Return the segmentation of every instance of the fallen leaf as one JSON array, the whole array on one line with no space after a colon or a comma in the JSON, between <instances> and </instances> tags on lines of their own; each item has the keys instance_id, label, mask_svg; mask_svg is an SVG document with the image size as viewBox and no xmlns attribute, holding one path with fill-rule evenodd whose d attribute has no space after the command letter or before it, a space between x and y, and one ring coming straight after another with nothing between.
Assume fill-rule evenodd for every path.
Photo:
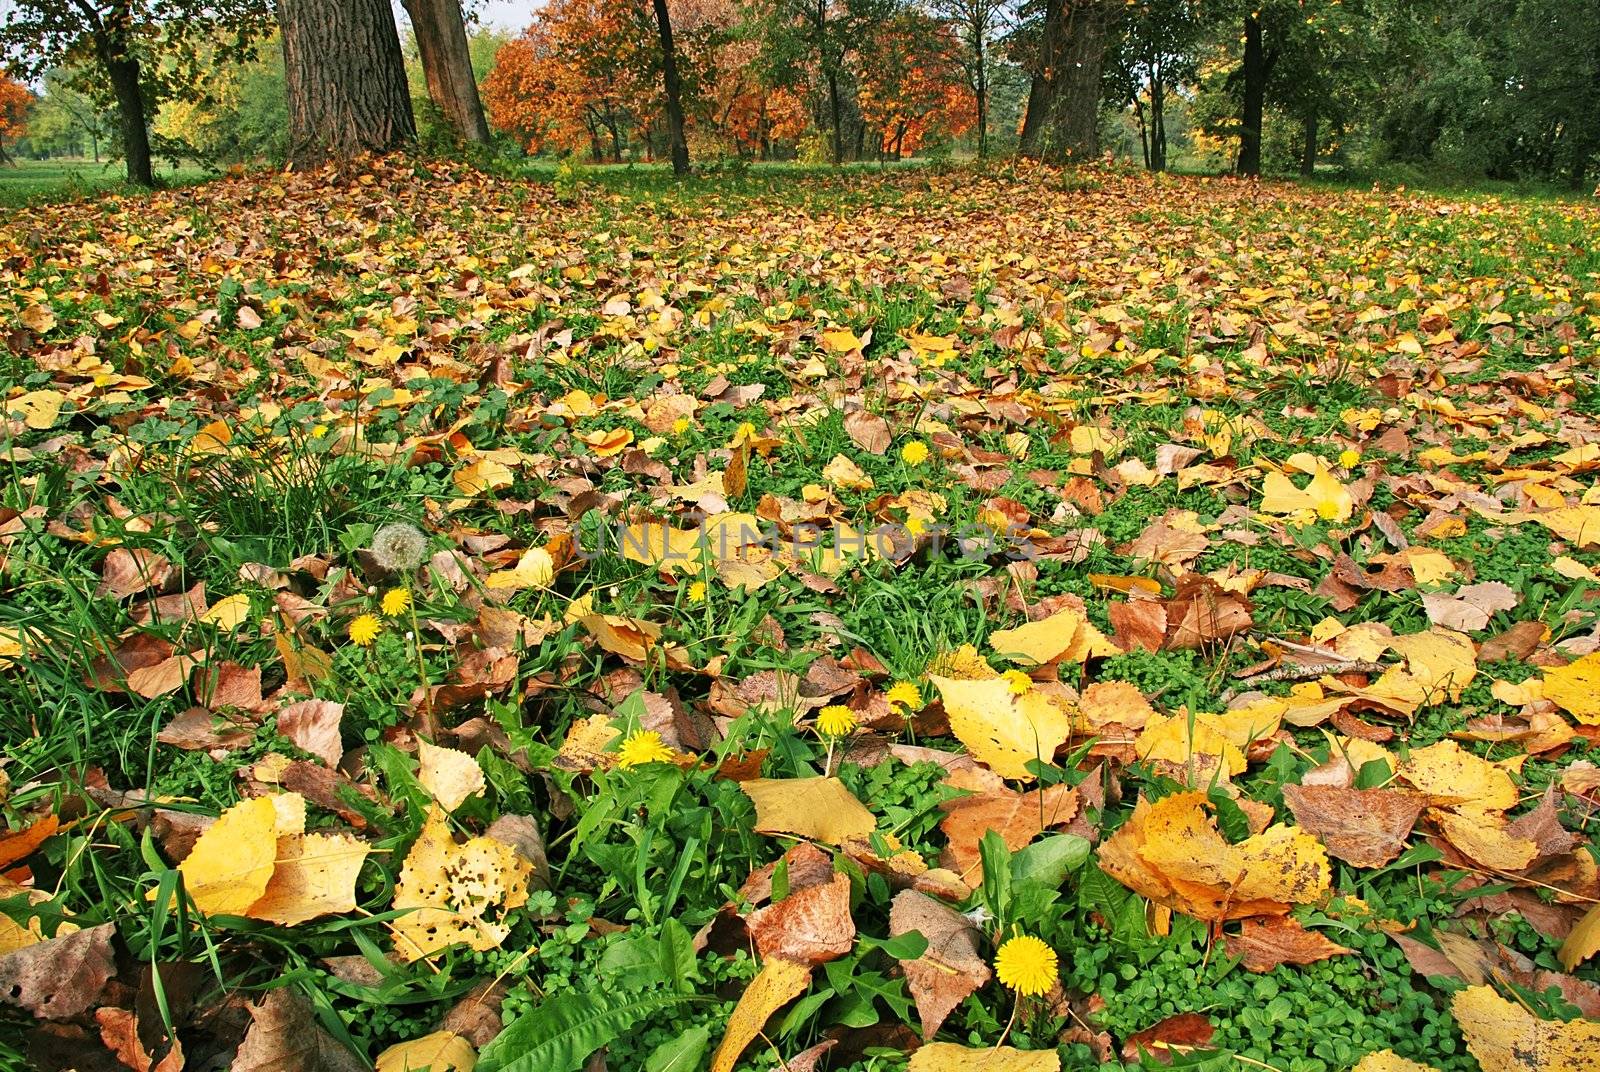
<instances>
[{"instance_id":1,"label":"fallen leaf","mask_svg":"<svg viewBox=\"0 0 1600 1072\"><path fill-rule=\"evenodd\" d=\"M1489 986L1473 986L1455 993L1450 1006L1471 1053L1485 1072L1593 1072L1595 1054L1600 1051L1600 1022L1579 1019L1565 1022L1539 1020L1521 1005L1505 999Z\"/></svg>"},{"instance_id":2,"label":"fallen leaf","mask_svg":"<svg viewBox=\"0 0 1600 1072\"><path fill-rule=\"evenodd\" d=\"M393 909L414 909L388 924L396 940L396 954L407 963L432 955L458 942L480 951L497 948L512 930L506 913L526 903L532 865L511 846L481 835L458 845L451 834L445 812L436 802L430 809L422 831L408 853L395 888Z\"/></svg>"},{"instance_id":3,"label":"fallen leaf","mask_svg":"<svg viewBox=\"0 0 1600 1072\"><path fill-rule=\"evenodd\" d=\"M108 923L96 927L66 932L0 956L0 1001L26 1010L43 1019L60 1020L73 1018L94 1005L115 971L115 960L111 942L116 933L114 924Z\"/></svg>"},{"instance_id":4,"label":"fallen leaf","mask_svg":"<svg viewBox=\"0 0 1600 1072\"><path fill-rule=\"evenodd\" d=\"M711 1061L711 1072L731 1072L746 1047L756 1038L771 1015L805 991L810 981L812 969L805 965L780 959L769 959L749 983L729 1018L724 1036Z\"/></svg>"},{"instance_id":5,"label":"fallen leaf","mask_svg":"<svg viewBox=\"0 0 1600 1072\"><path fill-rule=\"evenodd\" d=\"M486 789L486 780L482 769L474 758L458 750L436 746L426 741L418 741L419 770L417 775L420 785L447 811L453 811L469 797L483 795Z\"/></svg>"},{"instance_id":6,"label":"fallen leaf","mask_svg":"<svg viewBox=\"0 0 1600 1072\"><path fill-rule=\"evenodd\" d=\"M775 958L813 966L847 955L855 943L856 928L850 913L851 882L846 874L834 874L830 881L793 890L783 899L752 913L746 921L747 928L762 958Z\"/></svg>"},{"instance_id":7,"label":"fallen leaf","mask_svg":"<svg viewBox=\"0 0 1600 1072\"><path fill-rule=\"evenodd\" d=\"M1330 940L1319 931L1310 930L1289 916L1243 920L1240 933L1226 936L1226 947L1229 955L1241 958L1245 967L1252 971L1267 972L1283 964L1304 965L1353 951Z\"/></svg>"},{"instance_id":8,"label":"fallen leaf","mask_svg":"<svg viewBox=\"0 0 1600 1072\"><path fill-rule=\"evenodd\" d=\"M861 410L856 410L846 414L843 424L846 432L854 443L863 450L871 454L880 456L886 453L892 441L889 423L883 417Z\"/></svg>"},{"instance_id":9,"label":"fallen leaf","mask_svg":"<svg viewBox=\"0 0 1600 1072\"><path fill-rule=\"evenodd\" d=\"M1545 669L1543 677L1543 697L1569 713L1584 725L1600 725L1600 652L1593 652L1565 666Z\"/></svg>"},{"instance_id":10,"label":"fallen leaf","mask_svg":"<svg viewBox=\"0 0 1600 1072\"><path fill-rule=\"evenodd\" d=\"M919 1048L911 1055L906 1072L1060 1072L1061 1064L1056 1050L1025 1051L1006 1046L970 1048L950 1043L933 1042Z\"/></svg>"},{"instance_id":11,"label":"fallen leaf","mask_svg":"<svg viewBox=\"0 0 1600 1072\"><path fill-rule=\"evenodd\" d=\"M364 1060L349 1052L321 1026L308 1002L291 989L282 987L266 992L260 1003L249 1007L251 1023L230 1067L232 1072L367 1072L369 1067Z\"/></svg>"},{"instance_id":12,"label":"fallen leaf","mask_svg":"<svg viewBox=\"0 0 1600 1072\"><path fill-rule=\"evenodd\" d=\"M392 1045L380 1053L376 1060L376 1072L472 1072L478 1059L473 1045L454 1032L440 1030L410 1041Z\"/></svg>"},{"instance_id":13,"label":"fallen leaf","mask_svg":"<svg viewBox=\"0 0 1600 1072\"><path fill-rule=\"evenodd\" d=\"M1299 825L1318 837L1332 856L1363 868L1381 867L1400 855L1424 806L1424 799L1416 794L1398 790L1295 785L1287 784L1282 787L1284 799Z\"/></svg>"},{"instance_id":14,"label":"fallen leaf","mask_svg":"<svg viewBox=\"0 0 1600 1072\"><path fill-rule=\"evenodd\" d=\"M940 806L947 814L939 825L947 840L944 863L975 889L981 881L980 841L988 832L998 833L1010 851L1017 852L1043 832L1069 823L1078 814L1079 800L1077 791L1063 784L1026 793L1016 792L1002 786L999 790L975 793L943 802Z\"/></svg>"},{"instance_id":15,"label":"fallen leaf","mask_svg":"<svg viewBox=\"0 0 1600 1072\"><path fill-rule=\"evenodd\" d=\"M356 907L355 885L371 846L349 835L312 833L278 837L275 866L262 896L252 904L244 914L252 918L292 925L322 916L353 911Z\"/></svg>"},{"instance_id":16,"label":"fallen leaf","mask_svg":"<svg viewBox=\"0 0 1600 1072\"><path fill-rule=\"evenodd\" d=\"M222 813L216 822L202 833L178 868L183 877L185 890L197 909L206 914L246 915L251 906L261 899L271 879L277 856L277 810L271 798L257 797L240 802Z\"/></svg>"},{"instance_id":17,"label":"fallen leaf","mask_svg":"<svg viewBox=\"0 0 1600 1072\"><path fill-rule=\"evenodd\" d=\"M901 962L907 986L918 1011L924 1038L932 1040L947 1017L962 1001L988 983L993 972L980 953L980 933L969 918L946 904L913 890L904 890L895 896L890 913L890 935L896 937L915 931L927 940L927 950L919 957Z\"/></svg>"},{"instance_id":18,"label":"fallen leaf","mask_svg":"<svg viewBox=\"0 0 1600 1072\"><path fill-rule=\"evenodd\" d=\"M1600 903L1591 907L1573 928L1559 949L1557 955L1562 966L1569 972L1600 951Z\"/></svg>"},{"instance_id":19,"label":"fallen leaf","mask_svg":"<svg viewBox=\"0 0 1600 1072\"><path fill-rule=\"evenodd\" d=\"M303 751L318 757L331 769L336 769L343 754L341 727L345 704L324 700L310 699L289 705L279 711L276 718L277 732Z\"/></svg>"},{"instance_id":20,"label":"fallen leaf","mask_svg":"<svg viewBox=\"0 0 1600 1072\"><path fill-rule=\"evenodd\" d=\"M1174 1015L1128 1037L1121 1048L1124 1061L1136 1061L1146 1054L1166 1063L1171 1063L1173 1052L1180 1053L1209 1047L1214 1035L1214 1027L1208 1018L1198 1013L1188 1012Z\"/></svg>"},{"instance_id":21,"label":"fallen leaf","mask_svg":"<svg viewBox=\"0 0 1600 1072\"><path fill-rule=\"evenodd\" d=\"M832 845L841 845L847 840L866 837L877 827L876 818L838 779L822 777L783 779L754 778L741 782L740 787L755 804L756 816L755 830L764 833L786 833Z\"/></svg>"},{"instance_id":22,"label":"fallen leaf","mask_svg":"<svg viewBox=\"0 0 1600 1072\"><path fill-rule=\"evenodd\" d=\"M1051 762L1057 749L1071 736L1072 716L1047 694L1035 689L1016 696L1005 677L971 680L931 676L945 706L952 734L958 738L975 758L1006 779L1031 780L1035 777L1026 767L1032 761Z\"/></svg>"}]
</instances>

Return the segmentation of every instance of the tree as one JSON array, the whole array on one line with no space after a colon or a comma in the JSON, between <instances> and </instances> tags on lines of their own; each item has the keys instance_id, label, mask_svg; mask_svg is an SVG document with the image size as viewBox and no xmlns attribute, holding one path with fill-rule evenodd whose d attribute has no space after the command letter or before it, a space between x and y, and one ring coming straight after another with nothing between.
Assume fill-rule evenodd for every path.
<instances>
[{"instance_id":1,"label":"tree","mask_svg":"<svg viewBox=\"0 0 1600 1072\"><path fill-rule=\"evenodd\" d=\"M1119 0L1046 0L1031 57L1031 82L1019 149L1024 155L1051 161L1093 159L1099 152L1098 126L1103 67L1112 28L1124 4Z\"/></svg>"},{"instance_id":2,"label":"tree","mask_svg":"<svg viewBox=\"0 0 1600 1072\"><path fill-rule=\"evenodd\" d=\"M328 159L347 159L364 151L384 152L414 138L416 131L393 11L387 0L282 0L279 5L290 129L289 157L298 166L313 166Z\"/></svg>"},{"instance_id":3,"label":"tree","mask_svg":"<svg viewBox=\"0 0 1600 1072\"><path fill-rule=\"evenodd\" d=\"M931 132L959 135L974 126L977 112L961 77L960 43L950 28L922 13L908 10L883 21L873 38L865 43L871 61L860 64L858 102L863 122L877 128L880 157L897 158L916 150Z\"/></svg>"},{"instance_id":4,"label":"tree","mask_svg":"<svg viewBox=\"0 0 1600 1072\"><path fill-rule=\"evenodd\" d=\"M26 131L28 114L34 103L33 94L21 83L0 70L0 164L12 163L5 149L6 141L21 137Z\"/></svg>"},{"instance_id":5,"label":"tree","mask_svg":"<svg viewBox=\"0 0 1600 1072\"><path fill-rule=\"evenodd\" d=\"M674 174L683 175L689 171L689 157L685 135L681 85L680 81L670 15L667 0L651 0L659 36L665 105L667 118L670 156Z\"/></svg>"},{"instance_id":6,"label":"tree","mask_svg":"<svg viewBox=\"0 0 1600 1072\"><path fill-rule=\"evenodd\" d=\"M993 62L992 47L1008 5L1008 0L933 0L934 9L954 27L961 45L960 62L974 99L978 154L981 159L988 154L989 102Z\"/></svg>"},{"instance_id":7,"label":"tree","mask_svg":"<svg viewBox=\"0 0 1600 1072\"><path fill-rule=\"evenodd\" d=\"M271 19L267 0L14 0L11 15L0 27L0 52L16 75L26 78L39 77L53 68L66 67L85 76L83 88L92 96L114 99L120 122L123 153L130 183L154 186L148 120L163 99L200 82L199 60L202 45L209 56L222 52L245 52Z\"/></svg>"},{"instance_id":8,"label":"tree","mask_svg":"<svg viewBox=\"0 0 1600 1072\"><path fill-rule=\"evenodd\" d=\"M486 145L490 136L473 68L460 0L402 0L410 18L430 99L463 141Z\"/></svg>"},{"instance_id":9,"label":"tree","mask_svg":"<svg viewBox=\"0 0 1600 1072\"><path fill-rule=\"evenodd\" d=\"M1167 169L1168 149L1166 103L1170 92L1197 76L1197 50L1202 29L1197 0L1139 0L1128 5L1122 24L1122 33L1115 47L1108 77L1114 83L1116 96L1134 107L1145 167L1155 172Z\"/></svg>"}]
</instances>

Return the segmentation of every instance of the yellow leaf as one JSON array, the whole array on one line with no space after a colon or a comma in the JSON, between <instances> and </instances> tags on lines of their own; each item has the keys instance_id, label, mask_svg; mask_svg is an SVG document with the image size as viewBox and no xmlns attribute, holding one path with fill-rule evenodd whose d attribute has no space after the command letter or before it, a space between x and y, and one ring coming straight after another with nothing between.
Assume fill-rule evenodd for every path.
<instances>
[{"instance_id":1,"label":"yellow leaf","mask_svg":"<svg viewBox=\"0 0 1600 1072\"><path fill-rule=\"evenodd\" d=\"M1600 725L1600 652L1587 655L1563 667L1545 669L1543 677L1543 697L1574 716L1578 721L1587 725Z\"/></svg>"},{"instance_id":2,"label":"yellow leaf","mask_svg":"<svg viewBox=\"0 0 1600 1072\"><path fill-rule=\"evenodd\" d=\"M1431 803L1438 805L1470 804L1484 810L1505 811L1516 803L1518 796L1514 783L1504 769L1463 750L1454 741L1443 741L1413 752L1397 773L1419 791L1429 796Z\"/></svg>"},{"instance_id":3,"label":"yellow leaf","mask_svg":"<svg viewBox=\"0 0 1600 1072\"><path fill-rule=\"evenodd\" d=\"M599 430L579 436L598 457L611 457L619 454L634 442L634 434L628 429L612 429L610 430Z\"/></svg>"},{"instance_id":4,"label":"yellow leaf","mask_svg":"<svg viewBox=\"0 0 1600 1072\"><path fill-rule=\"evenodd\" d=\"M1591 907L1573 928L1558 951L1558 960L1569 973L1578 965L1600 951L1600 903Z\"/></svg>"},{"instance_id":5,"label":"yellow leaf","mask_svg":"<svg viewBox=\"0 0 1600 1072\"><path fill-rule=\"evenodd\" d=\"M861 341L850 329L835 329L822 332L819 337L823 349L831 353L848 353L858 349L863 345Z\"/></svg>"},{"instance_id":6,"label":"yellow leaf","mask_svg":"<svg viewBox=\"0 0 1600 1072\"><path fill-rule=\"evenodd\" d=\"M1587 504L1577 506L1563 507L1539 513L1518 515L1543 525L1558 537L1581 548L1600 546L1600 505Z\"/></svg>"},{"instance_id":7,"label":"yellow leaf","mask_svg":"<svg viewBox=\"0 0 1600 1072\"><path fill-rule=\"evenodd\" d=\"M440 1030L414 1040L390 1046L379 1054L376 1060L376 1072L472 1072L476 1064L477 1054L471 1043L455 1032Z\"/></svg>"},{"instance_id":8,"label":"yellow leaf","mask_svg":"<svg viewBox=\"0 0 1600 1072\"><path fill-rule=\"evenodd\" d=\"M1450 1006L1469 1048L1484 1072L1593 1072L1596 1052L1600 1052L1600 1022L1580 1019L1566 1022L1540 1020L1522 1006L1504 998L1489 986L1473 986L1455 993Z\"/></svg>"},{"instance_id":9,"label":"yellow leaf","mask_svg":"<svg viewBox=\"0 0 1600 1072\"><path fill-rule=\"evenodd\" d=\"M418 782L447 811L453 811L469 797L482 795L486 787L485 776L477 761L471 756L458 750L436 746L426 741L419 741L418 759L419 763Z\"/></svg>"},{"instance_id":10,"label":"yellow leaf","mask_svg":"<svg viewBox=\"0 0 1600 1072\"><path fill-rule=\"evenodd\" d=\"M1011 629L997 631L990 636L990 645L996 653L1027 665L1040 665L1056 661L1067 662L1081 662L1089 658L1121 654L1121 650L1073 608L1067 607L1046 618Z\"/></svg>"},{"instance_id":11,"label":"yellow leaf","mask_svg":"<svg viewBox=\"0 0 1600 1072\"><path fill-rule=\"evenodd\" d=\"M36 334L45 334L56 326L57 320L50 308L37 304L33 304L24 309L18 316L18 320L27 328Z\"/></svg>"},{"instance_id":12,"label":"yellow leaf","mask_svg":"<svg viewBox=\"0 0 1600 1072\"><path fill-rule=\"evenodd\" d=\"M251 918L292 925L321 916L353 911L356 906L355 885L370 847L364 842L348 835L303 834L278 838L276 865L264 894L244 913Z\"/></svg>"},{"instance_id":13,"label":"yellow leaf","mask_svg":"<svg viewBox=\"0 0 1600 1072\"><path fill-rule=\"evenodd\" d=\"M1284 515L1309 514L1311 518L1341 523L1351 517L1354 507L1353 500L1347 490L1328 469L1319 465L1305 489L1298 488L1286 473L1277 471L1269 472L1263 481L1262 512Z\"/></svg>"},{"instance_id":14,"label":"yellow leaf","mask_svg":"<svg viewBox=\"0 0 1600 1072\"><path fill-rule=\"evenodd\" d=\"M249 618L251 607L249 596L242 594L234 594L220 600L210 608L202 617L202 621L216 626L224 632L231 632L236 629Z\"/></svg>"},{"instance_id":15,"label":"yellow leaf","mask_svg":"<svg viewBox=\"0 0 1600 1072\"><path fill-rule=\"evenodd\" d=\"M1034 759L1049 763L1055 752L1071 735L1072 715L1045 693L1035 690L1013 696L1010 682L1004 678L965 680L934 676L929 679L939 688L952 732L975 758L1003 777L1030 781L1034 776L1025 765Z\"/></svg>"},{"instance_id":16,"label":"yellow leaf","mask_svg":"<svg viewBox=\"0 0 1600 1072\"><path fill-rule=\"evenodd\" d=\"M1141 799L1127 822L1100 847L1099 862L1103 870L1129 888L1162 904L1202 920L1219 921L1286 912L1290 905L1319 901L1329 890L1331 874L1326 851L1317 839L1300 828L1277 824L1234 845L1223 839L1206 807L1205 793L1192 791L1170 795L1154 803Z\"/></svg>"},{"instance_id":17,"label":"yellow leaf","mask_svg":"<svg viewBox=\"0 0 1600 1072\"><path fill-rule=\"evenodd\" d=\"M484 583L486 588L518 590L547 587L555 577L554 559L545 549L535 547L524 552L514 567L489 574Z\"/></svg>"},{"instance_id":18,"label":"yellow leaf","mask_svg":"<svg viewBox=\"0 0 1600 1072\"><path fill-rule=\"evenodd\" d=\"M2 404L7 415L20 414L26 427L35 430L48 430L55 425L66 398L61 392L47 389L31 391L7 400Z\"/></svg>"},{"instance_id":19,"label":"yellow leaf","mask_svg":"<svg viewBox=\"0 0 1600 1072\"><path fill-rule=\"evenodd\" d=\"M1476 649L1471 640L1463 634L1435 626L1429 632L1389 637L1389 646L1405 658L1411 675L1427 690L1429 704L1436 704L1447 698L1453 701L1459 700L1462 692L1476 676Z\"/></svg>"},{"instance_id":20,"label":"yellow leaf","mask_svg":"<svg viewBox=\"0 0 1600 1072\"><path fill-rule=\"evenodd\" d=\"M786 833L832 845L839 845L850 839L867 837L876 827L876 818L837 778L808 777L780 779L757 778L741 782L740 786L754 803L757 815L755 830L765 833Z\"/></svg>"},{"instance_id":21,"label":"yellow leaf","mask_svg":"<svg viewBox=\"0 0 1600 1072\"><path fill-rule=\"evenodd\" d=\"M189 854L179 865L186 891L200 911L207 914L244 915L265 893L273 873L277 856L277 810L271 797L257 797L239 803L228 809L196 841Z\"/></svg>"},{"instance_id":22,"label":"yellow leaf","mask_svg":"<svg viewBox=\"0 0 1600 1072\"><path fill-rule=\"evenodd\" d=\"M935 1042L924 1045L913 1053L907 1067L908 1072L1060 1072L1060 1060L1056 1050L1025 1051L1006 1046L970 1048L950 1043Z\"/></svg>"},{"instance_id":23,"label":"yellow leaf","mask_svg":"<svg viewBox=\"0 0 1600 1072\"><path fill-rule=\"evenodd\" d=\"M770 958L749 984L729 1018L725 1034L712 1059L710 1072L731 1072L744 1050L759 1034L771 1015L805 991L810 982L811 967L779 958Z\"/></svg>"},{"instance_id":24,"label":"yellow leaf","mask_svg":"<svg viewBox=\"0 0 1600 1072\"><path fill-rule=\"evenodd\" d=\"M844 454L836 454L833 459L822 468L821 476L830 483L837 487L856 490L865 490L874 487L874 481L860 467Z\"/></svg>"},{"instance_id":25,"label":"yellow leaf","mask_svg":"<svg viewBox=\"0 0 1600 1072\"><path fill-rule=\"evenodd\" d=\"M481 456L455 471L452 478L458 490L465 496L475 496L488 491L508 486L513 482L514 475L509 466L491 457Z\"/></svg>"},{"instance_id":26,"label":"yellow leaf","mask_svg":"<svg viewBox=\"0 0 1600 1072\"><path fill-rule=\"evenodd\" d=\"M693 529L679 529L661 522L647 521L627 525L617 537L624 559L657 567L668 572L678 570L698 572L702 559L701 531Z\"/></svg>"},{"instance_id":27,"label":"yellow leaf","mask_svg":"<svg viewBox=\"0 0 1600 1072\"><path fill-rule=\"evenodd\" d=\"M1481 866L1504 871L1519 871L1529 866L1538 855L1538 845L1533 841L1508 833L1506 820L1501 815L1470 810L1463 813L1435 810L1432 817L1444 835L1454 847Z\"/></svg>"},{"instance_id":28,"label":"yellow leaf","mask_svg":"<svg viewBox=\"0 0 1600 1072\"><path fill-rule=\"evenodd\" d=\"M1401 1057L1389 1049L1366 1054L1351 1072L1438 1072L1432 1066L1426 1065Z\"/></svg>"},{"instance_id":29,"label":"yellow leaf","mask_svg":"<svg viewBox=\"0 0 1600 1072\"><path fill-rule=\"evenodd\" d=\"M1219 757L1229 776L1243 773L1248 765L1244 752L1230 737L1216 716L1204 713L1189 715L1180 712L1172 717L1151 717L1135 742L1135 754L1142 760L1161 760L1184 766L1195 755Z\"/></svg>"},{"instance_id":30,"label":"yellow leaf","mask_svg":"<svg viewBox=\"0 0 1600 1072\"><path fill-rule=\"evenodd\" d=\"M436 804L432 805L420 835L408 853L395 889L393 909L415 909L389 923L396 942L396 956L407 963L430 956L460 941L478 952L499 947L512 929L506 913L526 903L531 864L510 845L485 836L475 837L458 846L450 832L445 812Z\"/></svg>"}]
</instances>

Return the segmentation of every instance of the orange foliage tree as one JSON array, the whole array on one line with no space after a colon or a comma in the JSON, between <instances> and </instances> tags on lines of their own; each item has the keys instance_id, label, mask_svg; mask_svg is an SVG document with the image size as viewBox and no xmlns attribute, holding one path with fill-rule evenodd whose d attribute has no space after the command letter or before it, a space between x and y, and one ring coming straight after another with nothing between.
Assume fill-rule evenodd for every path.
<instances>
[{"instance_id":1,"label":"orange foliage tree","mask_svg":"<svg viewBox=\"0 0 1600 1072\"><path fill-rule=\"evenodd\" d=\"M502 47L482 88L492 125L517 137L531 150L588 151L594 160L621 160L632 138L642 139L648 152L665 142L659 39L648 0L550 0L524 33ZM735 14L730 0L672 0L670 8L685 104L690 123L713 124L724 107L731 111L745 106L737 90L725 101L724 89L739 82L717 78Z\"/></svg>"},{"instance_id":2,"label":"orange foliage tree","mask_svg":"<svg viewBox=\"0 0 1600 1072\"><path fill-rule=\"evenodd\" d=\"M959 43L947 25L915 11L906 11L884 21L878 28L871 48L871 61L860 64L858 101L863 120L876 130L881 155L895 159L921 148L931 134L955 137L974 127L976 111L969 87L963 82Z\"/></svg>"},{"instance_id":3,"label":"orange foliage tree","mask_svg":"<svg viewBox=\"0 0 1600 1072\"><path fill-rule=\"evenodd\" d=\"M0 163L10 163L5 147L7 142L20 137L25 133L27 115L34 101L32 93L23 84L0 71Z\"/></svg>"}]
</instances>

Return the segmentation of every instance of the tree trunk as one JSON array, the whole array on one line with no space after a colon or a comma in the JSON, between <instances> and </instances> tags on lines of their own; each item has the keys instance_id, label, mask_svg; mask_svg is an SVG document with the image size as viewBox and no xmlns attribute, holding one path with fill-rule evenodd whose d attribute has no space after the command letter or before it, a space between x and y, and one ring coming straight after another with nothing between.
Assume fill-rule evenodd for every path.
<instances>
[{"instance_id":1,"label":"tree trunk","mask_svg":"<svg viewBox=\"0 0 1600 1072\"><path fill-rule=\"evenodd\" d=\"M830 118L832 126L832 146L833 164L838 165L843 162L842 100L837 72L830 69L826 76L829 100Z\"/></svg>"},{"instance_id":2,"label":"tree trunk","mask_svg":"<svg viewBox=\"0 0 1600 1072\"><path fill-rule=\"evenodd\" d=\"M1164 83L1159 73L1151 81L1151 171L1164 172L1167 165L1167 146L1164 117L1165 92Z\"/></svg>"},{"instance_id":3,"label":"tree trunk","mask_svg":"<svg viewBox=\"0 0 1600 1072\"><path fill-rule=\"evenodd\" d=\"M463 141L486 145L490 140L490 134L473 73L460 0L402 0L411 21L430 98Z\"/></svg>"},{"instance_id":4,"label":"tree trunk","mask_svg":"<svg viewBox=\"0 0 1600 1072\"><path fill-rule=\"evenodd\" d=\"M987 61L983 36L983 27L978 26L975 33L974 90L976 120L978 131L978 157L983 160L988 154L988 94Z\"/></svg>"},{"instance_id":5,"label":"tree trunk","mask_svg":"<svg viewBox=\"0 0 1600 1072\"><path fill-rule=\"evenodd\" d=\"M1314 177L1318 143L1318 132L1319 120L1315 112L1311 112L1303 117L1303 137L1300 170L1302 177Z\"/></svg>"},{"instance_id":6,"label":"tree trunk","mask_svg":"<svg viewBox=\"0 0 1600 1072\"><path fill-rule=\"evenodd\" d=\"M1245 18L1245 39L1242 64L1243 91L1241 112L1240 143L1236 172L1241 175L1258 176L1261 170L1261 149L1264 106L1270 63L1264 47L1261 21L1257 15L1251 14Z\"/></svg>"},{"instance_id":7,"label":"tree trunk","mask_svg":"<svg viewBox=\"0 0 1600 1072\"><path fill-rule=\"evenodd\" d=\"M122 132L127 182L151 189L155 184L144 101L141 84L141 66L137 57L128 53L125 42L106 36L96 35L96 52L112 86L116 100Z\"/></svg>"},{"instance_id":8,"label":"tree trunk","mask_svg":"<svg viewBox=\"0 0 1600 1072\"><path fill-rule=\"evenodd\" d=\"M683 176L689 172L690 162L684 130L684 116L681 98L681 87L667 0L652 0L662 53L663 77L670 153L674 174Z\"/></svg>"},{"instance_id":9,"label":"tree trunk","mask_svg":"<svg viewBox=\"0 0 1600 1072\"><path fill-rule=\"evenodd\" d=\"M1022 154L1056 162L1093 160L1099 153L1098 126L1102 68L1112 25L1122 5L1112 0L1048 0L1039 67L1031 86L1021 143Z\"/></svg>"},{"instance_id":10,"label":"tree trunk","mask_svg":"<svg viewBox=\"0 0 1600 1072\"><path fill-rule=\"evenodd\" d=\"M414 138L416 131L393 12L387 0L280 0L279 9L285 65L290 132L290 159L298 166L313 166L329 159L345 160L367 151L384 152Z\"/></svg>"}]
</instances>

